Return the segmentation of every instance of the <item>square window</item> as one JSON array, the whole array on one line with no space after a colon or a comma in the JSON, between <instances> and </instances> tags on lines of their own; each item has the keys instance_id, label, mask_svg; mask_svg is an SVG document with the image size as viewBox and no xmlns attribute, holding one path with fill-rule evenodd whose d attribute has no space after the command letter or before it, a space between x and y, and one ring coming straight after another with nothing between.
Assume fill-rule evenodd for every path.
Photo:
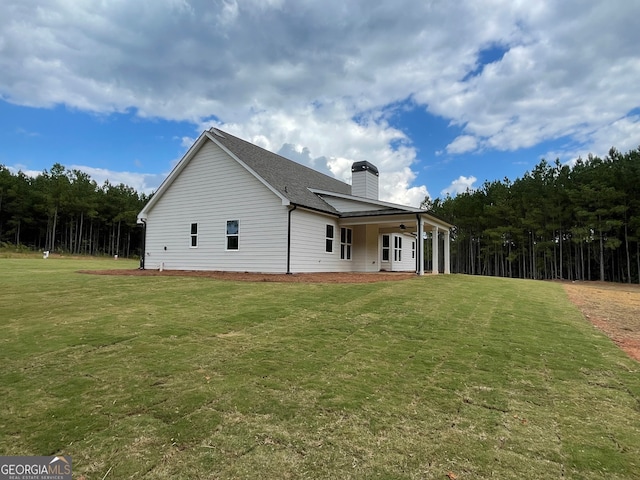
<instances>
[{"instance_id":1,"label":"square window","mask_svg":"<svg viewBox=\"0 0 640 480\"><path fill-rule=\"evenodd\" d=\"M230 250L238 250L239 245L237 236L228 236L227 239L227 249Z\"/></svg>"},{"instance_id":2,"label":"square window","mask_svg":"<svg viewBox=\"0 0 640 480\"><path fill-rule=\"evenodd\" d=\"M230 220L232 221L227 221L227 235L237 235L239 232L239 221L237 220Z\"/></svg>"}]
</instances>

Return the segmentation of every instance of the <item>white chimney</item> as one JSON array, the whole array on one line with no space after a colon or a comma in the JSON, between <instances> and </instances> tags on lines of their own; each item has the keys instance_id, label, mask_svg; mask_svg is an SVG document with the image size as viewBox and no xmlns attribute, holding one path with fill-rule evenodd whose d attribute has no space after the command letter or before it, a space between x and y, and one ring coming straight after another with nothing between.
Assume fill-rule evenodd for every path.
<instances>
[{"instance_id":1,"label":"white chimney","mask_svg":"<svg viewBox=\"0 0 640 480\"><path fill-rule=\"evenodd\" d=\"M378 200L378 196L379 174L378 170L374 165L367 161L359 161L352 164L352 195L357 196L364 197L369 199Z\"/></svg>"}]
</instances>

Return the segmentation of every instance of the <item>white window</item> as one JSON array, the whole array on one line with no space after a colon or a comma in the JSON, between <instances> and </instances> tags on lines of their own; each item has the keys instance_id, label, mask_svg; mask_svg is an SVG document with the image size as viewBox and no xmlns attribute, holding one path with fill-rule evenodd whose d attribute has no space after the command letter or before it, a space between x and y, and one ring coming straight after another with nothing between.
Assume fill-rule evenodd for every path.
<instances>
[{"instance_id":1,"label":"white window","mask_svg":"<svg viewBox=\"0 0 640 480\"><path fill-rule=\"evenodd\" d=\"M198 224L196 223L191 223L190 233L191 241L190 246L191 244L191 248L197 248L198 244Z\"/></svg>"},{"instance_id":2,"label":"white window","mask_svg":"<svg viewBox=\"0 0 640 480\"><path fill-rule=\"evenodd\" d=\"M346 260L351 260L352 244L352 229L346 228L341 228L341 253L340 258Z\"/></svg>"},{"instance_id":3,"label":"white window","mask_svg":"<svg viewBox=\"0 0 640 480\"><path fill-rule=\"evenodd\" d=\"M390 236L388 235L383 235L382 238L382 261L387 263L390 259Z\"/></svg>"},{"instance_id":4,"label":"white window","mask_svg":"<svg viewBox=\"0 0 640 480\"><path fill-rule=\"evenodd\" d=\"M328 225L327 223L326 228L326 232L325 251L328 253L333 253L334 230L334 225Z\"/></svg>"},{"instance_id":5,"label":"white window","mask_svg":"<svg viewBox=\"0 0 640 480\"><path fill-rule=\"evenodd\" d=\"M394 261L398 261L399 262L401 261L402 245L402 237L396 236L394 238Z\"/></svg>"},{"instance_id":6,"label":"white window","mask_svg":"<svg viewBox=\"0 0 640 480\"><path fill-rule=\"evenodd\" d=\"M226 246L227 250L239 250L239 220L229 220L226 224Z\"/></svg>"}]
</instances>

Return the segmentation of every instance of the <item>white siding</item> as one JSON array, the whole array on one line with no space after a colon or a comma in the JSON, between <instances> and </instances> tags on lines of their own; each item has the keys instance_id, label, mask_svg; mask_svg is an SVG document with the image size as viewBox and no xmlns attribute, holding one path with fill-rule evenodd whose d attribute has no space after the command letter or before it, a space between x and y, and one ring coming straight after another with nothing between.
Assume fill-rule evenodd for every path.
<instances>
[{"instance_id":1,"label":"white siding","mask_svg":"<svg viewBox=\"0 0 640 480\"><path fill-rule=\"evenodd\" d=\"M414 251L417 255L417 251L412 247L416 245L416 239L413 235L399 234L393 234L391 240L391 257L392 265L391 267L392 271L416 271L416 259L414 254ZM399 261L395 260L394 252L395 238L402 238L402 243L401 260Z\"/></svg>"},{"instance_id":2,"label":"white siding","mask_svg":"<svg viewBox=\"0 0 640 480\"><path fill-rule=\"evenodd\" d=\"M248 271L278 273L286 273L287 241L287 207L282 205L281 200L250 173L212 142L207 142L193 158L148 214L147 225L145 268L159 268L162 263L165 269L197 270ZM239 220L239 249L235 251L226 251L226 220ZM190 226L193 222L198 224L198 248L190 248Z\"/></svg>"},{"instance_id":3,"label":"white siding","mask_svg":"<svg viewBox=\"0 0 640 480\"><path fill-rule=\"evenodd\" d=\"M375 200L378 200L379 180L379 176L368 170L356 171L352 173L352 194L355 196L359 196Z\"/></svg>"},{"instance_id":4,"label":"white siding","mask_svg":"<svg viewBox=\"0 0 640 480\"><path fill-rule=\"evenodd\" d=\"M353 252L353 270L360 272L375 272L380 271L378 247L378 225L357 225L353 227L354 236Z\"/></svg>"},{"instance_id":5,"label":"white siding","mask_svg":"<svg viewBox=\"0 0 640 480\"><path fill-rule=\"evenodd\" d=\"M316 213L301 209L297 209L292 212L291 239L291 273L310 272L344 272L353 271L354 260L340 260L340 227L335 217ZM325 248L326 232L326 225L333 225L334 230L333 253L327 253Z\"/></svg>"}]
</instances>

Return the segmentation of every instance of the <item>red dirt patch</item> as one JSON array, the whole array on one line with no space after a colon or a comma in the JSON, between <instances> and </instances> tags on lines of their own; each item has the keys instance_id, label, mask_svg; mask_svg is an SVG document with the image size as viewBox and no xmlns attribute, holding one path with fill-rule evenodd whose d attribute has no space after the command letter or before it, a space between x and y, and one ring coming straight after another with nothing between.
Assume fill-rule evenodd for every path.
<instances>
[{"instance_id":1,"label":"red dirt patch","mask_svg":"<svg viewBox=\"0 0 640 480\"><path fill-rule=\"evenodd\" d=\"M608 336L624 351L633 359L640 361L640 285L618 284L599 282L571 282L563 285L568 297L581 311L590 322Z\"/></svg>"},{"instance_id":2,"label":"red dirt patch","mask_svg":"<svg viewBox=\"0 0 640 480\"><path fill-rule=\"evenodd\" d=\"M239 272L205 271L151 270L124 270L83 270L78 273L105 275L150 276L184 276L236 281L263 282L315 283L368 283L403 280L417 277L414 272L387 272L365 273L312 273L278 274Z\"/></svg>"}]
</instances>

